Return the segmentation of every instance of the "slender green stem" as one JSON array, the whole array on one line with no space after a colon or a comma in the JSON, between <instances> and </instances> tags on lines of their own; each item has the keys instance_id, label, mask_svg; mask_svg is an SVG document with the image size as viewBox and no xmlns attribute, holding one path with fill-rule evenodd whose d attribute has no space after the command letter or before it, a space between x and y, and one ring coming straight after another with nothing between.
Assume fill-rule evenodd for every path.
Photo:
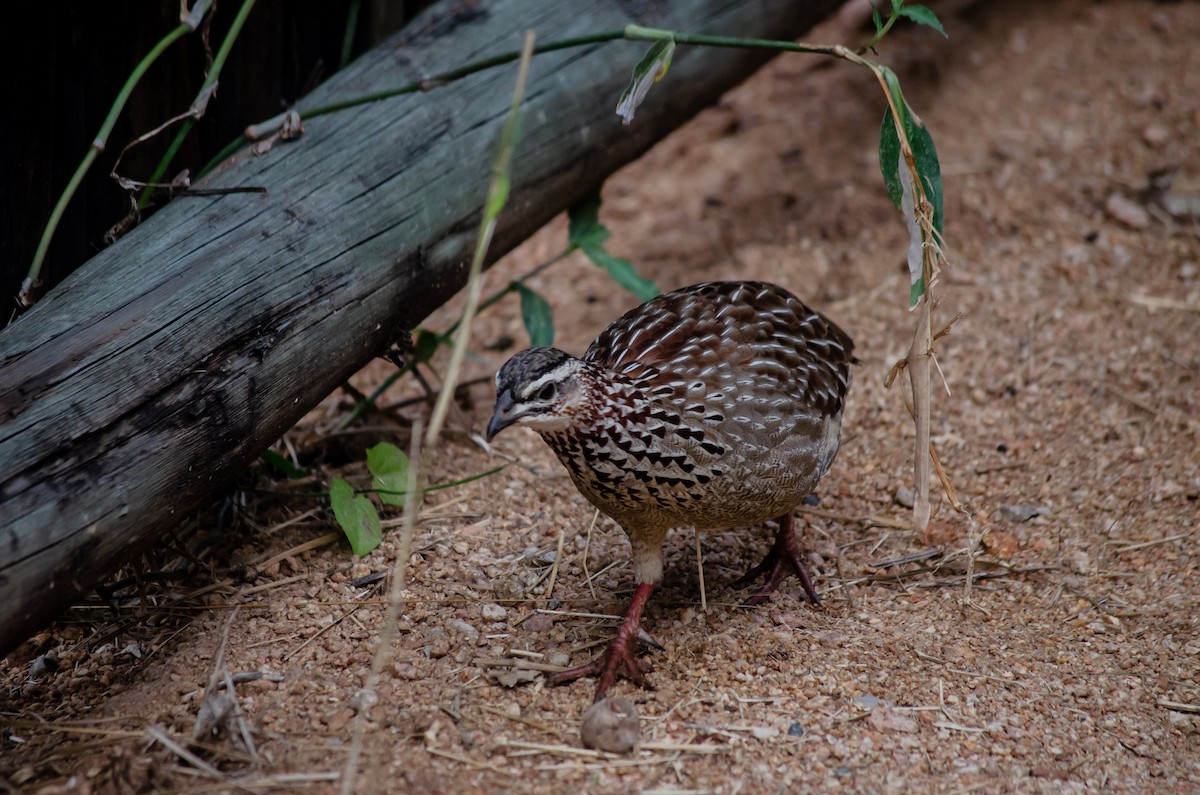
<instances>
[{"instance_id":1,"label":"slender green stem","mask_svg":"<svg viewBox=\"0 0 1200 795\"><path fill-rule=\"evenodd\" d=\"M671 39L680 44L734 48L760 49L830 55L836 57L845 57L846 49L833 46L821 46L785 41L681 33L669 30L630 25L623 29L564 39L539 45L534 48L534 55L617 40L652 41ZM416 81L341 101L313 107L302 107L298 110L303 118L313 118L354 107L417 92L425 91L454 82L462 78L497 66L517 61L521 55L520 51L513 50L490 57ZM245 138L238 138L201 169L197 176L204 176L245 143Z\"/></svg>"},{"instance_id":2,"label":"slender green stem","mask_svg":"<svg viewBox=\"0 0 1200 795\"><path fill-rule=\"evenodd\" d=\"M347 14L347 19L343 35L342 47L340 57L339 68L344 68L350 61L353 48L353 41L358 25L358 19L361 7L361 0L351 0Z\"/></svg>"},{"instance_id":3,"label":"slender green stem","mask_svg":"<svg viewBox=\"0 0 1200 795\"><path fill-rule=\"evenodd\" d=\"M303 118L312 118L341 110L406 94L430 90L482 71L519 60L522 53L518 50L506 52L391 89L382 90L343 101L301 110ZM624 31L610 31L601 33L565 39L535 47L534 55L591 44L600 43L624 38Z\"/></svg>"},{"instance_id":4,"label":"slender green stem","mask_svg":"<svg viewBox=\"0 0 1200 795\"><path fill-rule=\"evenodd\" d=\"M484 472L442 484L424 487L426 492L446 489L458 486L496 474L506 468L507 464L494 467ZM405 496L410 492L381 489L357 489L355 493L372 493L395 496ZM317 496L326 496L324 493Z\"/></svg>"},{"instance_id":5,"label":"slender green stem","mask_svg":"<svg viewBox=\"0 0 1200 795\"><path fill-rule=\"evenodd\" d=\"M342 101L311 107L300 107L300 114L304 119L314 118L347 109L408 94L426 91L454 82L464 77L492 68L519 60L522 52L515 50L496 55L464 66L392 88L370 93ZM610 31L560 40L535 47L534 54L544 53L621 39L625 36L624 31ZM197 177L205 176L245 144L245 137L241 136L227 146L201 169Z\"/></svg>"},{"instance_id":6,"label":"slender green stem","mask_svg":"<svg viewBox=\"0 0 1200 795\"><path fill-rule=\"evenodd\" d=\"M358 420L367 409L375 406L379 398L397 381L415 368L416 360L410 360L386 378L369 396L365 396L345 418L338 425L338 430L344 430ZM518 286L565 258L572 250L566 249L541 263L527 273L516 278L481 302L476 310L477 314L491 307L516 290ZM461 317L445 332L438 335L439 343L448 343L461 323Z\"/></svg>"},{"instance_id":7,"label":"slender green stem","mask_svg":"<svg viewBox=\"0 0 1200 795\"><path fill-rule=\"evenodd\" d=\"M67 206L99 153L106 147L108 138L133 90L149 68L175 41L193 30L186 22L176 27L160 40L140 61L126 80L109 111L89 150L71 178L55 206L44 230L18 298L23 307L33 305L32 292L38 280L50 243ZM211 0L200 0L207 4Z\"/></svg>"},{"instance_id":8,"label":"slender green stem","mask_svg":"<svg viewBox=\"0 0 1200 795\"><path fill-rule=\"evenodd\" d=\"M651 41L672 40L678 44L731 48L756 49L830 55L836 57L835 47L816 45L786 41L682 33L669 30L629 25L624 28L622 38L629 40Z\"/></svg>"},{"instance_id":9,"label":"slender green stem","mask_svg":"<svg viewBox=\"0 0 1200 795\"><path fill-rule=\"evenodd\" d=\"M244 0L236 16L216 55L197 96L203 96L217 80L232 48L256 0ZM183 122L147 182L153 184L161 182L171 163L195 123L195 118L187 118ZM146 206L150 199L152 188L148 185L141 193L138 200L139 208Z\"/></svg>"},{"instance_id":10,"label":"slender green stem","mask_svg":"<svg viewBox=\"0 0 1200 795\"><path fill-rule=\"evenodd\" d=\"M846 58L849 53L844 47L812 45L786 41L682 33L668 30L629 25L623 29L564 39L536 46L532 52L538 54L622 39L649 41L672 39L678 44L810 53ZM311 118L406 94L427 90L453 82L469 75L518 60L522 52L515 50L496 55L417 81L339 102L302 109L302 117ZM66 205L90 163L86 158L81 172L76 175L52 217L39 248L22 294L36 281L49 241ZM204 88L214 81L255 0L243 0L243 4L205 82ZM155 183L161 180L193 123L189 118L184 122L149 181ZM201 169L197 177L205 176L246 143L243 135L228 145ZM154 58L172 41L190 30L184 25L152 52ZM874 45L895 23L897 15L893 12L884 27L864 49ZM143 206L148 199L149 193L143 190L138 206ZM107 130L102 129L105 138L112 125L106 121ZM121 106L128 96L124 91Z\"/></svg>"},{"instance_id":11,"label":"slender green stem","mask_svg":"<svg viewBox=\"0 0 1200 795\"><path fill-rule=\"evenodd\" d=\"M561 260L572 252L569 248L544 261L527 273L516 278L481 302L477 309L477 313L484 311L497 303L511 293L517 290L519 286ZM462 317L439 338L447 341L457 330L462 321Z\"/></svg>"},{"instance_id":12,"label":"slender green stem","mask_svg":"<svg viewBox=\"0 0 1200 795\"><path fill-rule=\"evenodd\" d=\"M881 29L876 32L869 41L860 47L857 51L860 55L872 49L878 42L884 38L899 18L898 12L894 9Z\"/></svg>"},{"instance_id":13,"label":"slender green stem","mask_svg":"<svg viewBox=\"0 0 1200 795\"><path fill-rule=\"evenodd\" d=\"M504 464L474 475L444 483L425 487L424 491L428 492L448 489L497 474L509 465ZM313 492L307 492L287 491L275 489L253 489L254 493L295 498L328 499L329 491ZM363 488L365 489L355 489L355 494L366 494L371 493L404 496L410 492Z\"/></svg>"},{"instance_id":14,"label":"slender green stem","mask_svg":"<svg viewBox=\"0 0 1200 795\"><path fill-rule=\"evenodd\" d=\"M338 430L344 430L357 421L368 408L375 406L378 399L399 379L415 368L417 360L411 359L387 378L368 396L358 403L352 411L338 425Z\"/></svg>"},{"instance_id":15,"label":"slender green stem","mask_svg":"<svg viewBox=\"0 0 1200 795\"><path fill-rule=\"evenodd\" d=\"M248 142L244 134L239 136L228 144L219 152L211 158L197 174L197 178L207 175L222 163L232 156Z\"/></svg>"},{"instance_id":16,"label":"slender green stem","mask_svg":"<svg viewBox=\"0 0 1200 795\"><path fill-rule=\"evenodd\" d=\"M497 225L498 218L509 197L511 164L518 137L520 112L530 65L535 49L534 32L527 30L525 45L521 54L516 88L501 134L499 151L493 167L475 249L468 273L466 303L454 343L442 388L434 407L426 434L426 456L437 441L452 399L459 372L469 341L471 326L480 298L483 263Z\"/></svg>"}]
</instances>

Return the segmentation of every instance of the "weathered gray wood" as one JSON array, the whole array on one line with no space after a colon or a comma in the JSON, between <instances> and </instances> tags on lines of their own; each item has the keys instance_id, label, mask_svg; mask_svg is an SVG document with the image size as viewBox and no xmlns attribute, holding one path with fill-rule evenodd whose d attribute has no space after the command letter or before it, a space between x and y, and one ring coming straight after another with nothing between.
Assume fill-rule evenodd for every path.
<instances>
[{"instance_id":1,"label":"weathered gray wood","mask_svg":"<svg viewBox=\"0 0 1200 795\"><path fill-rule=\"evenodd\" d=\"M6 653L149 540L209 497L323 397L384 348L395 329L412 327L461 287L515 70L501 67L427 94L398 98L307 121L303 139L277 145L265 156L241 154L210 181L211 185L261 185L269 194L178 200L92 260L0 336L0 654ZM490 255L497 258L762 64L763 52L681 47L666 78L628 128L613 113L617 98L647 44L620 41L537 56L533 66L510 203L501 220ZM420 35L388 41L338 74L305 101L309 107L393 86L520 45L524 29L535 28L542 42L637 24L759 37L794 38L839 2L680 0L670 3L599 0L536 3L496 0L465 19L446 15L458 2L437 7L413 25Z\"/></svg>"}]
</instances>

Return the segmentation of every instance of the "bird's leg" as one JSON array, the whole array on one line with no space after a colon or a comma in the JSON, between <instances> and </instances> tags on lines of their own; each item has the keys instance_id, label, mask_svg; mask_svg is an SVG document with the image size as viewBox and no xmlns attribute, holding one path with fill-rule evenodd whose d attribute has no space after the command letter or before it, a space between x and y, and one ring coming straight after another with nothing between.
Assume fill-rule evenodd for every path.
<instances>
[{"instance_id":1,"label":"bird's leg","mask_svg":"<svg viewBox=\"0 0 1200 795\"><path fill-rule=\"evenodd\" d=\"M635 642L639 634L641 615L654 587L654 583L638 583L630 606L606 652L585 665L552 674L550 680L552 684L562 684L579 678L600 675L594 701L602 700L618 677L623 676L643 688L648 687L648 683L635 657Z\"/></svg>"},{"instance_id":2,"label":"bird's leg","mask_svg":"<svg viewBox=\"0 0 1200 795\"><path fill-rule=\"evenodd\" d=\"M779 519L779 530L771 549L762 562L750 570L735 582L735 586L745 585L763 575L767 575L764 584L742 604L752 606L758 604L774 591L789 573L797 574L805 592L815 605L820 605L821 601L803 562L801 551L795 537L793 516L789 513Z\"/></svg>"}]
</instances>

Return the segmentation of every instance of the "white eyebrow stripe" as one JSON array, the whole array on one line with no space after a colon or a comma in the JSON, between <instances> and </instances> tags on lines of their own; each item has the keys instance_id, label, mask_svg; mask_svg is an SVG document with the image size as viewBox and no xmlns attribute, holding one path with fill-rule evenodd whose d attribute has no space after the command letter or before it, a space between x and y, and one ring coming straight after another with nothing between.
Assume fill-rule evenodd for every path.
<instances>
[{"instance_id":1,"label":"white eyebrow stripe","mask_svg":"<svg viewBox=\"0 0 1200 795\"><path fill-rule=\"evenodd\" d=\"M527 399L538 391L544 386L549 383L555 383L565 378L574 368L574 363L570 361L565 361L554 369L544 374L530 383L521 391L520 396L522 400Z\"/></svg>"}]
</instances>

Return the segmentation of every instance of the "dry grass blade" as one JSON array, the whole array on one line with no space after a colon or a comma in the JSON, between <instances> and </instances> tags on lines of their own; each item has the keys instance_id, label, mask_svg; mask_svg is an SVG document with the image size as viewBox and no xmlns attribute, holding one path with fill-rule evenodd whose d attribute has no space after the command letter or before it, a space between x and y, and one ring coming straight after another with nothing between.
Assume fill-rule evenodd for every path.
<instances>
[{"instance_id":1,"label":"dry grass blade","mask_svg":"<svg viewBox=\"0 0 1200 795\"><path fill-rule=\"evenodd\" d=\"M461 763L477 769L486 770L499 774L511 777L519 775L517 771L510 770L470 758L464 755L442 749L427 747L426 751L431 754L437 756Z\"/></svg>"},{"instance_id":2,"label":"dry grass blade","mask_svg":"<svg viewBox=\"0 0 1200 795\"><path fill-rule=\"evenodd\" d=\"M616 760L621 758L617 755L602 751L557 744L549 744L515 740L511 740L501 737L496 742L497 747L533 751L565 757L581 757L597 759L609 759Z\"/></svg>"},{"instance_id":3,"label":"dry grass blade","mask_svg":"<svg viewBox=\"0 0 1200 795\"><path fill-rule=\"evenodd\" d=\"M1144 542L1134 542L1114 541L1108 542L1117 548L1116 550L1118 554L1157 546L1189 538L1192 533L1180 533L1163 538Z\"/></svg>"},{"instance_id":4,"label":"dry grass blade","mask_svg":"<svg viewBox=\"0 0 1200 795\"><path fill-rule=\"evenodd\" d=\"M563 551L565 536L565 528L560 528L557 540L556 551L553 563L550 571L548 583L545 590L545 600L550 601L553 596L553 592L557 577L559 566Z\"/></svg>"},{"instance_id":5,"label":"dry grass blade","mask_svg":"<svg viewBox=\"0 0 1200 795\"><path fill-rule=\"evenodd\" d=\"M449 409L470 336L471 325L481 294L480 277L484 260L499 213L504 205L509 187L508 171L515 145L516 127L532 56L535 38L533 31L527 31L513 98L501 137L500 149L492 175L483 219L468 278L466 303L441 391L432 413L422 449L420 429L414 426L404 509L404 524L388 607L378 645L361 701L364 705L355 717L353 738L344 768L340 791L344 795L354 792L365 731L365 717L370 705L376 702L375 688L390 651L392 638L398 618L416 516L423 499L430 458Z\"/></svg>"},{"instance_id":6,"label":"dry grass blade","mask_svg":"<svg viewBox=\"0 0 1200 795\"><path fill-rule=\"evenodd\" d=\"M229 781L227 776L187 749L170 737L164 729L158 726L148 726L144 731L145 735L162 745L198 770L202 771L216 779L225 782Z\"/></svg>"},{"instance_id":7,"label":"dry grass blade","mask_svg":"<svg viewBox=\"0 0 1200 795\"><path fill-rule=\"evenodd\" d=\"M536 612L541 614L562 616L567 617L586 618L615 621L621 621L625 617L618 615L573 611L557 610L553 609L539 608Z\"/></svg>"},{"instance_id":8,"label":"dry grass blade","mask_svg":"<svg viewBox=\"0 0 1200 795\"><path fill-rule=\"evenodd\" d=\"M931 548L908 555L876 562L872 562L867 564L870 568L877 569L884 569L912 563L921 562L942 556L944 551L940 548Z\"/></svg>"},{"instance_id":9,"label":"dry grass blade","mask_svg":"<svg viewBox=\"0 0 1200 795\"><path fill-rule=\"evenodd\" d=\"M582 568L586 582L591 592L593 600L597 599L595 589L592 583L593 577L590 573L588 567L588 558L592 537L592 533L599 516L599 510L595 509L587 530L582 557Z\"/></svg>"},{"instance_id":10,"label":"dry grass blade","mask_svg":"<svg viewBox=\"0 0 1200 795\"><path fill-rule=\"evenodd\" d=\"M1134 294L1127 297L1127 301L1155 309L1168 309L1200 313L1200 304L1169 298Z\"/></svg>"},{"instance_id":11,"label":"dry grass blade","mask_svg":"<svg viewBox=\"0 0 1200 795\"><path fill-rule=\"evenodd\" d=\"M542 672L556 673L567 669L561 666L525 660L510 660L498 658L477 658L472 661L473 665L484 668L503 668L508 669L512 668Z\"/></svg>"}]
</instances>

